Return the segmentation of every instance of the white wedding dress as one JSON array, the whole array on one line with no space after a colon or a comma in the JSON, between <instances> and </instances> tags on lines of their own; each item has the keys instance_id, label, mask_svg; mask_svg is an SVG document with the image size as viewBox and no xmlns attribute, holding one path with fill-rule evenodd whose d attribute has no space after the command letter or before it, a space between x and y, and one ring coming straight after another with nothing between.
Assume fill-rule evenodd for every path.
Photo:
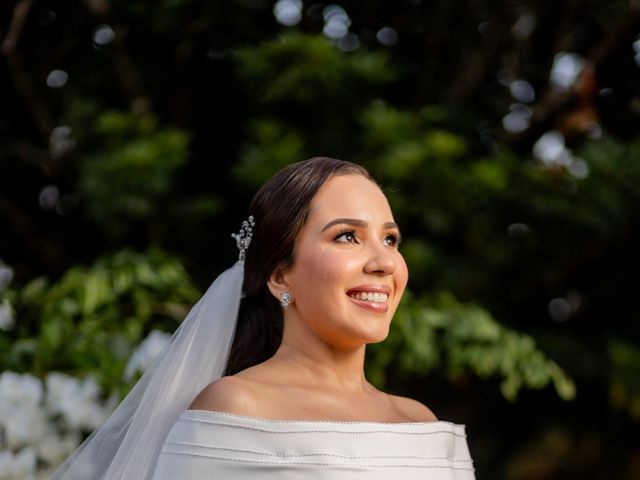
<instances>
[{"instance_id":1,"label":"white wedding dress","mask_svg":"<svg viewBox=\"0 0 640 480\"><path fill-rule=\"evenodd\" d=\"M467 444L464 426L441 421L422 423L399 423L271 420L210 411L188 410L181 414L169 434L160 453L153 480L216 480L220 479L253 480L475 480L474 471Z\"/></svg>"}]
</instances>

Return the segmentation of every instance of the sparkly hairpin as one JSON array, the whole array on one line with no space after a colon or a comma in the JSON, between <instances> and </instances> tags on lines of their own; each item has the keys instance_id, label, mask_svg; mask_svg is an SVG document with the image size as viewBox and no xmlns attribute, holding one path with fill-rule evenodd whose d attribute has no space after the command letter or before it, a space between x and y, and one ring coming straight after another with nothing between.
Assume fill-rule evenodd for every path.
<instances>
[{"instance_id":1,"label":"sparkly hairpin","mask_svg":"<svg viewBox=\"0 0 640 480\"><path fill-rule=\"evenodd\" d=\"M239 232L230 235L236 240L237 246L239 250L239 260L244 261L245 257L245 253L249 246L252 238L253 232L253 228L255 225L254 217L249 215L248 219L242 222L242 226Z\"/></svg>"}]
</instances>

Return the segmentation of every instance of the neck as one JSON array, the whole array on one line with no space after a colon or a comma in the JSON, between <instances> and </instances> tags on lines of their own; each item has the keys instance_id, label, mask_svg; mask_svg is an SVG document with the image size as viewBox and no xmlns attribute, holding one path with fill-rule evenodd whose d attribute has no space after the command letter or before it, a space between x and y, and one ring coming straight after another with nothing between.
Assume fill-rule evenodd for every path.
<instances>
[{"instance_id":1,"label":"neck","mask_svg":"<svg viewBox=\"0 0 640 480\"><path fill-rule=\"evenodd\" d=\"M283 367L295 374L295 378L304 381L308 381L317 386L354 392L361 392L370 388L364 374L365 344L350 348L338 348L328 343L304 328L297 328L289 324L285 323L282 343L273 358L274 361L281 362Z\"/></svg>"}]
</instances>

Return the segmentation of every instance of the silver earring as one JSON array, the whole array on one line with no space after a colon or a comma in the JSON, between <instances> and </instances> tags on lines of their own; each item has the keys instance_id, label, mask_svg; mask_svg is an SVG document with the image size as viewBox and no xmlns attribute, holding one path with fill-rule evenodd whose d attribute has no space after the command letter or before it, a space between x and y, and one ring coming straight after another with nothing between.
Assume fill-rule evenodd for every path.
<instances>
[{"instance_id":1,"label":"silver earring","mask_svg":"<svg viewBox=\"0 0 640 480\"><path fill-rule=\"evenodd\" d=\"M283 309L286 310L291 302L292 302L292 298L290 294L291 293L285 292L281 295L280 300L280 302Z\"/></svg>"}]
</instances>

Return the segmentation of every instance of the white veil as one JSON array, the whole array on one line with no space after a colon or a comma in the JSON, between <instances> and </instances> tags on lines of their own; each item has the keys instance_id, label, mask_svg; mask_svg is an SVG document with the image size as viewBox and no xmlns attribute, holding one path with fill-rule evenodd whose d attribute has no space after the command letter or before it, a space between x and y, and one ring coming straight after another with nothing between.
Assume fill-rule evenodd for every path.
<instances>
[{"instance_id":1,"label":"white veil","mask_svg":"<svg viewBox=\"0 0 640 480\"><path fill-rule=\"evenodd\" d=\"M234 335L241 294L244 269L244 250L250 242L250 238L236 238L240 249L240 260L231 268L220 274L201 299L196 303L151 368L147 370L139 381L102 427L97 430L50 476L50 480L147 480L152 477L160 450L169 431L180 413L187 408L200 391L211 382L222 377Z\"/></svg>"}]
</instances>

